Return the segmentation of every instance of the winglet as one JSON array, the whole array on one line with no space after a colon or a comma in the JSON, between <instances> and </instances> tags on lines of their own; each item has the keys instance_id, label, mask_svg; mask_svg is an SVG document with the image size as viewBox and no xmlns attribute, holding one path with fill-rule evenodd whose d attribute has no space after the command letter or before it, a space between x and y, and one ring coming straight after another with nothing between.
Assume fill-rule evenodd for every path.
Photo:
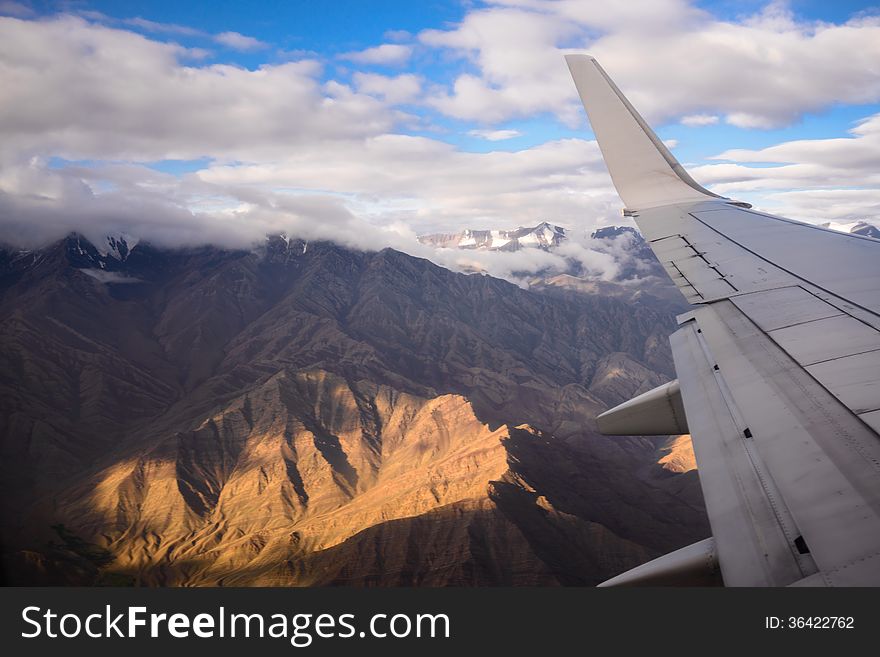
<instances>
[{"instance_id":1,"label":"winglet","mask_svg":"<svg viewBox=\"0 0 880 657\"><path fill-rule=\"evenodd\" d=\"M588 55L567 55L566 60L614 184L627 209L631 211L682 202L693 202L721 197L703 188L691 177L647 124L593 57Z\"/></svg>"}]
</instances>

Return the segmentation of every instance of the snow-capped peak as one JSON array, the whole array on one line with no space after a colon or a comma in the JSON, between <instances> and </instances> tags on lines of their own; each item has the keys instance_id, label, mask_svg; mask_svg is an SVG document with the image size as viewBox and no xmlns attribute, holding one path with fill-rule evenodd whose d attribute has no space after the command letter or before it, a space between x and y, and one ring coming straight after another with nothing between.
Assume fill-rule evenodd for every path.
<instances>
[{"instance_id":1,"label":"snow-capped peak","mask_svg":"<svg viewBox=\"0 0 880 657\"><path fill-rule=\"evenodd\" d=\"M522 227L511 230L483 230L465 229L455 234L440 234L420 236L419 240L423 243L432 245L436 247L487 250L498 250L515 251L521 248L534 248L549 249L557 246L566 239L565 229L547 222L541 222L537 226L529 227Z\"/></svg>"},{"instance_id":2,"label":"snow-capped peak","mask_svg":"<svg viewBox=\"0 0 880 657\"><path fill-rule=\"evenodd\" d=\"M118 235L108 235L102 244L96 246L97 249L101 256L105 257L109 256L121 262L125 261L138 243L139 239L126 234L120 234Z\"/></svg>"},{"instance_id":3,"label":"snow-capped peak","mask_svg":"<svg viewBox=\"0 0 880 657\"><path fill-rule=\"evenodd\" d=\"M864 221L860 221L851 227L849 232L854 234L880 239L880 230L874 225Z\"/></svg>"}]
</instances>

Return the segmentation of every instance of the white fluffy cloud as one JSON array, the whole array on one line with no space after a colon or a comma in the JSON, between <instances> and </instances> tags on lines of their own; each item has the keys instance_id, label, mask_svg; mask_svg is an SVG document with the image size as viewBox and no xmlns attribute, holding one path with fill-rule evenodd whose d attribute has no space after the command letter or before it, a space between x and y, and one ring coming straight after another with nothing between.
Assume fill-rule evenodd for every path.
<instances>
[{"instance_id":1,"label":"white fluffy cloud","mask_svg":"<svg viewBox=\"0 0 880 657\"><path fill-rule=\"evenodd\" d=\"M213 165L195 174L203 182L222 188L280 189L321 189L349 195L351 206L359 206L362 213L375 213L378 221L405 221L420 233L440 231L451 226L500 229L529 224L545 218L567 226L591 229L619 214L619 204L595 142L573 139L555 141L517 152L470 153L457 150L449 144L427 138L383 134L360 143L341 142L292 153L279 163L246 165Z\"/></svg>"},{"instance_id":2,"label":"white fluffy cloud","mask_svg":"<svg viewBox=\"0 0 880 657\"><path fill-rule=\"evenodd\" d=\"M718 115L706 114L693 114L682 117L680 122L684 125L689 126L705 126L717 124L719 120Z\"/></svg>"},{"instance_id":3,"label":"white fluffy cloud","mask_svg":"<svg viewBox=\"0 0 880 657\"><path fill-rule=\"evenodd\" d=\"M277 231L369 249L391 246L454 268L474 268L512 278L516 272L563 268L567 256L608 277L616 265L575 239L564 254L437 252L417 242L417 234L474 228L507 229L548 219L581 237L603 224L620 223L619 204L595 142L584 139L557 139L512 152L469 153L443 141L444 129L411 114L421 105L471 122L451 130L494 142L520 135L498 125L506 118L551 112L572 124L583 124L583 115L560 53L587 44L646 114L695 126L725 121L739 125L775 125L830 102L859 102L877 95L879 27L874 18L855 19L843 26L802 24L774 7L738 24L720 21L680 0L599 5L595 2L511 0L468 11L460 25L418 34L419 47L460 57L469 70L444 89L410 69L393 76L358 68L411 62L412 47L395 42L346 55L346 65L335 70L313 57L251 69L205 60L206 52L122 29L123 25L167 38L218 38L186 26L64 15L34 20L0 19L0 241L33 245L75 230L97 238L106 233L127 233L163 244L244 245ZM793 141L757 151L732 150L721 154L718 163L695 168L694 176L720 193L745 198L765 209L813 221L872 219L880 213L880 118L878 114L855 126L847 138ZM162 173L144 164L167 159L202 160L197 170L180 176ZM227 45L244 49L258 47L236 32ZM402 134L412 124L434 138ZM385 39L409 41L410 34L387 34ZM77 162L57 168L53 157ZM845 40L851 55L837 57Z\"/></svg>"},{"instance_id":4,"label":"white fluffy cloud","mask_svg":"<svg viewBox=\"0 0 880 657\"><path fill-rule=\"evenodd\" d=\"M258 50L268 47L267 44L255 38L232 31L226 31L218 34L214 36L214 40L220 44L235 50L246 52Z\"/></svg>"},{"instance_id":5,"label":"white fluffy cloud","mask_svg":"<svg viewBox=\"0 0 880 657\"><path fill-rule=\"evenodd\" d=\"M876 114L860 121L849 131L851 136L838 138L790 141L760 150L732 149L724 152L712 159L759 163L797 163L821 165L841 171L880 170L880 114ZM837 184L843 181L835 180Z\"/></svg>"},{"instance_id":6,"label":"white fluffy cloud","mask_svg":"<svg viewBox=\"0 0 880 657\"><path fill-rule=\"evenodd\" d=\"M466 153L432 139L384 134L361 142L343 141L306 147L278 163L216 165L179 177L135 165L70 166L53 171L38 160L5 168L0 176L0 215L5 233L27 247L79 230L92 238L125 232L165 245L215 243L227 246L248 245L268 233L282 231L309 239L328 239L354 248L377 249L389 246L454 268L475 269L512 279L515 272L566 269L564 256L576 259L600 275L611 276L616 265L586 248L571 247L578 252L550 255L543 252L520 254L438 252L418 242L417 235L455 227L502 228L533 224L542 217L567 226L575 237L583 237L598 226L619 220L619 205L594 141L564 140L513 153Z\"/></svg>"},{"instance_id":7,"label":"white fluffy cloud","mask_svg":"<svg viewBox=\"0 0 880 657\"><path fill-rule=\"evenodd\" d=\"M255 181L268 181L251 170L249 185L239 180L239 172L220 172L180 178L134 165L112 165L96 168L50 170L36 162L6 171L0 179L0 214L5 234L14 236L15 245L30 248L75 231L96 242L109 234L127 234L144 237L156 245L173 247L209 243L227 247L245 247L263 240L264 235L283 232L308 240L327 240L353 248L371 250L391 247L455 270L477 271L525 284L531 273L566 272L572 259L596 276L610 281L620 269L616 257L595 251L586 239L595 222L576 221L570 232L573 239L553 253L531 248L518 252L468 252L451 249L435 249L417 241L420 214L428 230L448 212L458 219L461 207L467 208L481 196L474 190L472 196L459 199L460 207L432 207L431 194L387 204L381 214L381 223L375 223L354 195L323 192L268 191ZM546 167L542 163L525 161L505 173L497 171L472 182L487 181L511 208L529 200L529 194L518 195L511 187L525 178L512 177L519 171L535 171ZM456 165L466 167L461 175L479 177L481 168L492 165L491 159L475 156L470 160L444 160L438 150L424 159L439 159L437 170ZM532 212L512 213L504 218L472 217L476 224L509 227L516 217L532 220ZM588 197L591 218L611 208L613 193L607 190L605 202ZM554 193L538 184L537 196L544 199L540 209L548 208ZM445 199L444 185L455 186L455 181L436 181L434 193ZM558 204L559 211L583 209L582 203ZM97 193L94 186L109 184L110 190ZM369 190L368 175L363 176L360 183ZM412 157L409 163L418 167L420 158ZM381 156L369 164L381 165ZM222 173L234 175L223 181Z\"/></svg>"},{"instance_id":8,"label":"white fluffy cloud","mask_svg":"<svg viewBox=\"0 0 880 657\"><path fill-rule=\"evenodd\" d=\"M475 129L468 132L469 135L489 141L501 141L517 137L522 135L521 131L510 129L489 130L483 129Z\"/></svg>"},{"instance_id":9,"label":"white fluffy cloud","mask_svg":"<svg viewBox=\"0 0 880 657\"><path fill-rule=\"evenodd\" d=\"M339 57L356 63L363 64L390 65L400 65L406 62L412 54L412 49L410 46L398 44L382 44L382 45L355 52L345 53Z\"/></svg>"},{"instance_id":10,"label":"white fluffy cloud","mask_svg":"<svg viewBox=\"0 0 880 657\"><path fill-rule=\"evenodd\" d=\"M735 149L726 151L713 158L726 162L693 168L694 175L718 193L757 200L763 208L791 217L818 223L830 220L841 222L862 220L875 221L880 214L880 113L861 121L850 130L850 137L790 141L759 150ZM755 163L772 166L750 167Z\"/></svg>"},{"instance_id":11,"label":"white fluffy cloud","mask_svg":"<svg viewBox=\"0 0 880 657\"><path fill-rule=\"evenodd\" d=\"M422 90L422 81L419 76L412 74L403 74L396 76L386 76L374 73L354 72L352 81L359 92L377 97L393 105L408 103L418 99Z\"/></svg>"},{"instance_id":12,"label":"white fluffy cloud","mask_svg":"<svg viewBox=\"0 0 880 657\"><path fill-rule=\"evenodd\" d=\"M313 60L296 61L249 70L229 65L194 66L187 61L191 51L178 45L152 40L129 31L106 27L67 15L33 22L0 17L0 85L4 96L0 108L0 139L3 143L1 157L51 155L72 159L114 159L142 161L209 157L239 160L270 159L305 142L349 138L389 131L395 118L385 105L340 83L322 87L317 78L322 66Z\"/></svg>"},{"instance_id":13,"label":"white fluffy cloud","mask_svg":"<svg viewBox=\"0 0 880 657\"><path fill-rule=\"evenodd\" d=\"M557 44L578 34L577 26L553 14L510 8L494 8L470 12L459 26L451 30L426 30L419 35L420 41L431 47L449 49L474 62L480 74L464 73L456 79L451 91L435 93L429 100L430 104L443 113L456 118L491 123L517 116L526 116L547 110L568 115L572 121L575 108L572 101L573 88Z\"/></svg>"},{"instance_id":14,"label":"white fluffy cloud","mask_svg":"<svg viewBox=\"0 0 880 657\"><path fill-rule=\"evenodd\" d=\"M418 37L426 45L445 48L472 62L473 71L461 74L448 89L435 94L430 100L437 109L456 118L489 122L550 111L571 124L581 123L577 99L566 70L558 65L564 52L587 50L596 56L649 121L666 121L686 115L721 115L734 126L764 128L788 124L805 112L816 111L837 102L864 103L880 101L880 17L860 16L841 24L797 20L782 4L773 3L739 23L721 20L683 0L635 0L616 4L601 0L494 0L488 8L469 12L461 23L447 30L427 30Z\"/></svg>"}]
</instances>

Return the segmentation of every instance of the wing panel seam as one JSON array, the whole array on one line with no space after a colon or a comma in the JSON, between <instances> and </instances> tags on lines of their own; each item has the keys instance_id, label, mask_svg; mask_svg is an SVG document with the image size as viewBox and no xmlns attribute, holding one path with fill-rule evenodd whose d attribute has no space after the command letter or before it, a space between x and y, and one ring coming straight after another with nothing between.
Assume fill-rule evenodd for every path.
<instances>
[{"instance_id":1,"label":"wing panel seam","mask_svg":"<svg viewBox=\"0 0 880 657\"><path fill-rule=\"evenodd\" d=\"M691 212L686 213L702 225L728 240L754 256L801 281L810 285L836 298L841 298L832 291L788 269L769 260L765 257L756 252L707 223ZM847 302L876 317L880 317L877 313L850 299L846 299ZM767 215L752 213L762 217ZM749 210L741 210L747 212Z\"/></svg>"}]
</instances>

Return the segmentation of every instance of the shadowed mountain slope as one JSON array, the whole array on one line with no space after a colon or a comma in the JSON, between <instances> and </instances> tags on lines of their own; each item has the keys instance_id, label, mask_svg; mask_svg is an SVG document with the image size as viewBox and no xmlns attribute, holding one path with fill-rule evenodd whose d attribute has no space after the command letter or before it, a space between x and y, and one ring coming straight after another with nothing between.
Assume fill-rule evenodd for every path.
<instances>
[{"instance_id":1,"label":"shadowed mountain slope","mask_svg":"<svg viewBox=\"0 0 880 657\"><path fill-rule=\"evenodd\" d=\"M0 417L4 558L13 581L24 583L132 583L172 585L402 585L591 584L708 534L695 471L658 464L673 450L688 452L686 442L598 436L593 419L598 412L669 379L672 371L667 342L673 315L660 304L589 295L550 295L525 290L491 277L458 274L392 250L360 254L329 244L273 238L253 252L210 248L171 251L116 242L102 252L79 236L36 252L0 251Z\"/></svg>"}]
</instances>

